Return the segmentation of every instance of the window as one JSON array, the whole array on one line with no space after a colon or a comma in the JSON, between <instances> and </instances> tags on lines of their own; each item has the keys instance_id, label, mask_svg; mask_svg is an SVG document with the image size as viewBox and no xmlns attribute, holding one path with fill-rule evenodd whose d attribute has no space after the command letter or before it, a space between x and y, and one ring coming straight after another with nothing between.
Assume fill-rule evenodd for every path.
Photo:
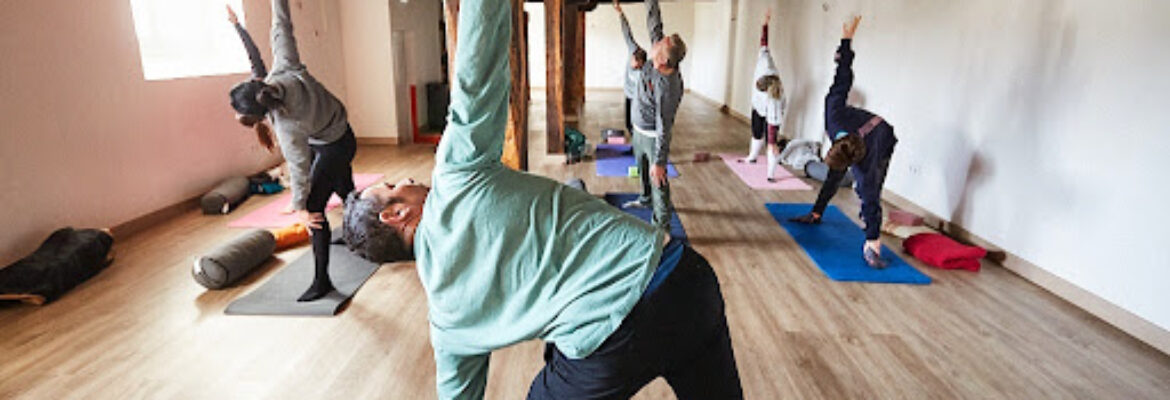
<instances>
[{"instance_id":1,"label":"window","mask_svg":"<svg viewBox=\"0 0 1170 400\"><path fill-rule=\"evenodd\" d=\"M227 21L225 4L230 5L237 13L242 25L244 21L242 0L130 0L139 44L144 76L148 80L158 80L211 75L220 75L246 72L250 70L247 56L235 31Z\"/></svg>"}]
</instances>

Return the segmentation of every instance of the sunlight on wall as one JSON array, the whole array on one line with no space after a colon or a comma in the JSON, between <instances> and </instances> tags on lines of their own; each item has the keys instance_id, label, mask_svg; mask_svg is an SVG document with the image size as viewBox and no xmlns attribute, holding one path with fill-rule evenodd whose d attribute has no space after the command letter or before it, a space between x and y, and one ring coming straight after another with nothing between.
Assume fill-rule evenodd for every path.
<instances>
[{"instance_id":1,"label":"sunlight on wall","mask_svg":"<svg viewBox=\"0 0 1170 400\"><path fill-rule=\"evenodd\" d=\"M158 80L213 75L241 73L249 70L248 59L236 32L228 22L224 5L229 3L240 17L240 23L244 25L244 14L241 0L130 0L138 39L144 77L148 80ZM252 32L254 38L258 32Z\"/></svg>"}]
</instances>

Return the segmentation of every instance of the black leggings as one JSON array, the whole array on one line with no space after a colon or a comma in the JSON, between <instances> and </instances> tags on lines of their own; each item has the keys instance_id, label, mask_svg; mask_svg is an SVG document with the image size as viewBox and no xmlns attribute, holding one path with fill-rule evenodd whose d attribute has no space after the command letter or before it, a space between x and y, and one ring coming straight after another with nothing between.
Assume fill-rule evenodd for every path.
<instances>
[{"instance_id":1,"label":"black leggings","mask_svg":"<svg viewBox=\"0 0 1170 400\"><path fill-rule=\"evenodd\" d=\"M306 210L311 213L323 213L332 194L336 194L343 199L355 188L351 163L356 153L356 139L351 127L347 127L346 133L340 138L332 143L310 146L314 154L314 158L310 172L310 191L306 201ZM312 245L316 263L316 279L326 277L329 260L329 248L332 238L329 224L326 220L321 222L321 229L312 229Z\"/></svg>"},{"instance_id":2,"label":"black leggings","mask_svg":"<svg viewBox=\"0 0 1170 400\"><path fill-rule=\"evenodd\" d=\"M625 123L627 134L632 136L634 134L631 115L632 109L632 99L626 96L625 101Z\"/></svg>"}]
</instances>

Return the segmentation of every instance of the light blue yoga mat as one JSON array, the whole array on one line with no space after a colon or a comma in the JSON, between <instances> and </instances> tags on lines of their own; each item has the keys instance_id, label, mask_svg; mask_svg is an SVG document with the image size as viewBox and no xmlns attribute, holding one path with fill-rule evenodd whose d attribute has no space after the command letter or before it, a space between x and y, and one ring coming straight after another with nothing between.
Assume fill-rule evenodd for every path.
<instances>
[{"instance_id":1,"label":"light blue yoga mat","mask_svg":"<svg viewBox=\"0 0 1170 400\"><path fill-rule=\"evenodd\" d=\"M808 213L812 209L812 204L768 203L766 207L776 221L780 223L820 269L831 279L838 281L915 284L929 284L932 279L907 263L889 249L883 246L883 257L888 261L888 267L884 269L874 269L867 264L862 256L862 247L865 241L864 231L834 206L829 206L823 216L821 224L812 225L790 222L786 219Z\"/></svg>"}]
</instances>

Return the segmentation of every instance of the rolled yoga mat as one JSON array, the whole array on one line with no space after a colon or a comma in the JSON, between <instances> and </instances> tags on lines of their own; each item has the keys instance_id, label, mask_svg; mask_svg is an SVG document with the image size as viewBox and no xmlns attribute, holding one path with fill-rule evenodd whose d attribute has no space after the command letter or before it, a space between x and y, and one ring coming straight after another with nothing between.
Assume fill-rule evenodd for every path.
<instances>
[{"instance_id":1,"label":"rolled yoga mat","mask_svg":"<svg viewBox=\"0 0 1170 400\"><path fill-rule=\"evenodd\" d=\"M232 285L251 273L274 254L276 243L274 235L270 231L256 229L249 231L219 246L195 260L192 272L194 279L203 286L209 289L220 289Z\"/></svg>"},{"instance_id":2,"label":"rolled yoga mat","mask_svg":"<svg viewBox=\"0 0 1170 400\"><path fill-rule=\"evenodd\" d=\"M247 177L233 177L222 182L208 193L201 198L201 206L203 213L208 215L221 214L227 214L251 195L250 182Z\"/></svg>"},{"instance_id":3,"label":"rolled yoga mat","mask_svg":"<svg viewBox=\"0 0 1170 400\"><path fill-rule=\"evenodd\" d=\"M627 177L629 167L636 166L631 145L598 144L596 147L595 158L595 162L596 174L599 176L616 177ZM668 163L667 168L667 173L668 177L678 177L679 175L673 163Z\"/></svg>"},{"instance_id":4,"label":"rolled yoga mat","mask_svg":"<svg viewBox=\"0 0 1170 400\"><path fill-rule=\"evenodd\" d=\"M788 219L808 213L812 209L812 204L768 203L766 207L773 217L787 231L825 275L836 281L847 281L881 283L930 284L931 279L908 264L887 247L883 246L883 256L888 262L888 268L876 269L868 266L862 255L862 247L865 241L864 231L840 211L837 207L830 205L823 214L821 224L811 225L787 221Z\"/></svg>"},{"instance_id":5,"label":"rolled yoga mat","mask_svg":"<svg viewBox=\"0 0 1170 400\"><path fill-rule=\"evenodd\" d=\"M344 244L331 244L329 274L337 290L320 299L309 302L298 302L297 299L310 285L314 276L315 257L311 250L287 265L252 292L233 301L224 312L230 315L276 315L299 316L333 316L345 304L377 269L380 265L364 259L347 249ZM340 237L341 229L336 229L333 233L334 238Z\"/></svg>"}]
</instances>

